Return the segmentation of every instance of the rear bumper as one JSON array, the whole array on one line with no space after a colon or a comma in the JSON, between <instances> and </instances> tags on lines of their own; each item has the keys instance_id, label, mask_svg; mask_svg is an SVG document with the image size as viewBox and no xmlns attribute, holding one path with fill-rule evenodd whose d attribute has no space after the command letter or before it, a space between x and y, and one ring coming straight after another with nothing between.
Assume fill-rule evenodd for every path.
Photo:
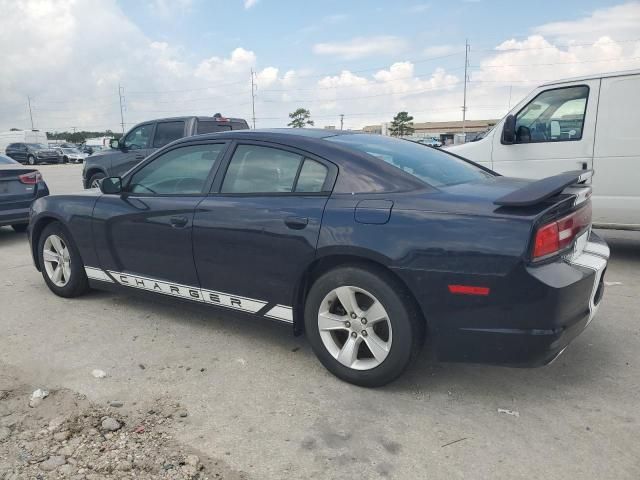
<instances>
[{"instance_id":1,"label":"rear bumper","mask_svg":"<svg viewBox=\"0 0 640 480\"><path fill-rule=\"evenodd\" d=\"M604 293L604 278L609 256L609 247L596 234L591 233L582 252L545 265L526 267L522 285L515 284L510 287L513 291L509 296L519 300L511 305L487 306L486 310L480 307L474 320L467 316L454 328L440 327L435 336L435 344L439 360L460 361L529 367L545 365L553 360L586 328L596 315ZM490 296L486 301L491 303Z\"/></svg>"},{"instance_id":2,"label":"rear bumper","mask_svg":"<svg viewBox=\"0 0 640 480\"><path fill-rule=\"evenodd\" d=\"M23 224L29 223L31 204L37 199L49 195L49 190L47 186L44 182L38 184L36 195L31 199L12 202L0 203L0 226Z\"/></svg>"}]
</instances>

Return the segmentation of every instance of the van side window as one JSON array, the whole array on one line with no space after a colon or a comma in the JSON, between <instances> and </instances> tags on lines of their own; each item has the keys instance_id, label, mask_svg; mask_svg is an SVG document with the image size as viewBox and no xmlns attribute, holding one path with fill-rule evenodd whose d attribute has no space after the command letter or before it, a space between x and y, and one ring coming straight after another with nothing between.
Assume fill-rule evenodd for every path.
<instances>
[{"instance_id":1,"label":"van side window","mask_svg":"<svg viewBox=\"0 0 640 480\"><path fill-rule=\"evenodd\" d=\"M582 139L584 120L589 92L588 86L575 86L544 91L539 94L522 109L516 116L516 144L526 143L555 142L562 141L576 141Z\"/></svg>"}]
</instances>

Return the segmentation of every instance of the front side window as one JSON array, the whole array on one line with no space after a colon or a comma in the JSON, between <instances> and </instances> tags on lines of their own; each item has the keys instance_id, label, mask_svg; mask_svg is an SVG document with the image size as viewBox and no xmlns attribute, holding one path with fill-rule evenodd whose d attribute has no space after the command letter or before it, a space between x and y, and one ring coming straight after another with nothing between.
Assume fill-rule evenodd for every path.
<instances>
[{"instance_id":1,"label":"front side window","mask_svg":"<svg viewBox=\"0 0 640 480\"><path fill-rule=\"evenodd\" d=\"M143 167L132 176L128 186L128 191L132 193L149 194L167 194L180 195L200 194L203 190L210 173L224 148L225 144L207 144L182 147L171 150L158 157Z\"/></svg>"},{"instance_id":2,"label":"front side window","mask_svg":"<svg viewBox=\"0 0 640 480\"><path fill-rule=\"evenodd\" d=\"M153 128L153 124L145 124L137 127L126 136L123 143L124 147L128 149L142 149L147 148L149 144L149 140L152 134Z\"/></svg>"},{"instance_id":3,"label":"front side window","mask_svg":"<svg viewBox=\"0 0 640 480\"><path fill-rule=\"evenodd\" d=\"M239 145L235 151L228 168L221 189L221 193L289 193L293 191L294 184L298 170L303 158L301 155L269 147L250 145Z\"/></svg>"},{"instance_id":4,"label":"front side window","mask_svg":"<svg viewBox=\"0 0 640 480\"><path fill-rule=\"evenodd\" d=\"M159 148L175 140L182 138L184 135L184 121L175 121L171 122L162 122L157 124L153 144L153 148Z\"/></svg>"},{"instance_id":5,"label":"front side window","mask_svg":"<svg viewBox=\"0 0 640 480\"><path fill-rule=\"evenodd\" d=\"M519 112L516 117L516 143L527 143L550 142L578 140L582 139L584 119L589 91L587 86L572 87L549 90L543 92L538 95Z\"/></svg>"},{"instance_id":6,"label":"front side window","mask_svg":"<svg viewBox=\"0 0 640 480\"><path fill-rule=\"evenodd\" d=\"M434 187L438 187L470 182L485 179L493 175L481 168L443 151L414 142L380 135L364 134L348 134L329 137L325 140L338 143L377 158L409 174Z\"/></svg>"}]
</instances>

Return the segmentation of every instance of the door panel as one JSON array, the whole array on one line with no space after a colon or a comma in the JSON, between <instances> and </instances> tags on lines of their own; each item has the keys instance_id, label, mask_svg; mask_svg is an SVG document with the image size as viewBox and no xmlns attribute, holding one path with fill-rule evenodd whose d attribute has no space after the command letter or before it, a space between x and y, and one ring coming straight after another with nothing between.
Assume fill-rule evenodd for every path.
<instances>
[{"instance_id":1,"label":"door panel","mask_svg":"<svg viewBox=\"0 0 640 480\"><path fill-rule=\"evenodd\" d=\"M106 270L140 275L162 280L166 280L190 286L198 286L198 281L193 263L191 230L195 206L203 197L186 196L182 197L158 197L103 195L98 199L94 211L94 239L101 267Z\"/></svg>"},{"instance_id":2,"label":"door panel","mask_svg":"<svg viewBox=\"0 0 640 480\"><path fill-rule=\"evenodd\" d=\"M536 138L537 142L506 145L501 143L502 136L500 132L496 132L493 137L493 169L502 175L525 178L539 179L567 171L592 168L593 147L598 104L599 80L591 80L569 84L563 84L562 87L552 86L542 88L533 93L528 99L523 102L523 109L518 111L521 112L543 93L586 85L589 89L582 130L581 140L547 141ZM562 115L561 119L566 118L570 121L570 115ZM561 135L571 136L566 132L562 131Z\"/></svg>"},{"instance_id":3,"label":"door panel","mask_svg":"<svg viewBox=\"0 0 640 480\"><path fill-rule=\"evenodd\" d=\"M199 203L194 220L194 257L202 289L216 291L260 301L291 307L295 287L303 270L314 258L323 211L328 198L316 196L253 196L247 197L225 196L211 196ZM275 310L273 316L282 320L290 320L290 314ZM246 304L242 301L238 306Z\"/></svg>"},{"instance_id":4,"label":"door panel","mask_svg":"<svg viewBox=\"0 0 640 480\"><path fill-rule=\"evenodd\" d=\"M602 79L594 155L594 164L595 174L593 184L594 223L634 225L640 227L640 135L637 130L640 123L640 75L634 75L606 78Z\"/></svg>"}]
</instances>

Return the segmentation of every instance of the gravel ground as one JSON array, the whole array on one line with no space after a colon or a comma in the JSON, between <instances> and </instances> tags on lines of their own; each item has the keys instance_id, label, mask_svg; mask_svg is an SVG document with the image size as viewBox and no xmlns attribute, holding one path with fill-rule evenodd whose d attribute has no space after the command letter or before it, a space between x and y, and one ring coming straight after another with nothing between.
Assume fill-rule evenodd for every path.
<instances>
[{"instance_id":1,"label":"gravel ground","mask_svg":"<svg viewBox=\"0 0 640 480\"><path fill-rule=\"evenodd\" d=\"M170 443L153 458L166 457L175 466L194 453L215 479L215 461L226 468L225 474L257 479L450 478L496 479L535 478L640 479L640 373L640 234L633 232L603 232L613 251L607 274L608 285L598 317L552 366L535 369L513 369L490 366L433 363L427 348L412 369L398 381L382 389L366 390L336 380L319 365L304 338L293 338L287 328L188 305L143 299L123 294L96 292L72 301L52 296L30 260L25 237L0 227L0 375L12 378L13 385L0 387L22 397L19 411L24 413L29 394L38 387L75 398L80 394L93 404L87 427L101 429L101 417L110 415L126 424L109 442L118 442L121 434L136 438L131 429L160 398L160 404L179 405L188 410L188 417L168 420L150 435L171 435ZM53 194L80 188L80 165L41 167ZM20 448L13 430L2 447L13 453ZM114 399L125 403L119 410L107 405ZM106 371L104 379L92 376L94 368ZM58 454L47 439L47 456ZM53 392L38 409L61 394ZM38 432L34 424L26 422L25 430Z\"/></svg>"}]
</instances>

